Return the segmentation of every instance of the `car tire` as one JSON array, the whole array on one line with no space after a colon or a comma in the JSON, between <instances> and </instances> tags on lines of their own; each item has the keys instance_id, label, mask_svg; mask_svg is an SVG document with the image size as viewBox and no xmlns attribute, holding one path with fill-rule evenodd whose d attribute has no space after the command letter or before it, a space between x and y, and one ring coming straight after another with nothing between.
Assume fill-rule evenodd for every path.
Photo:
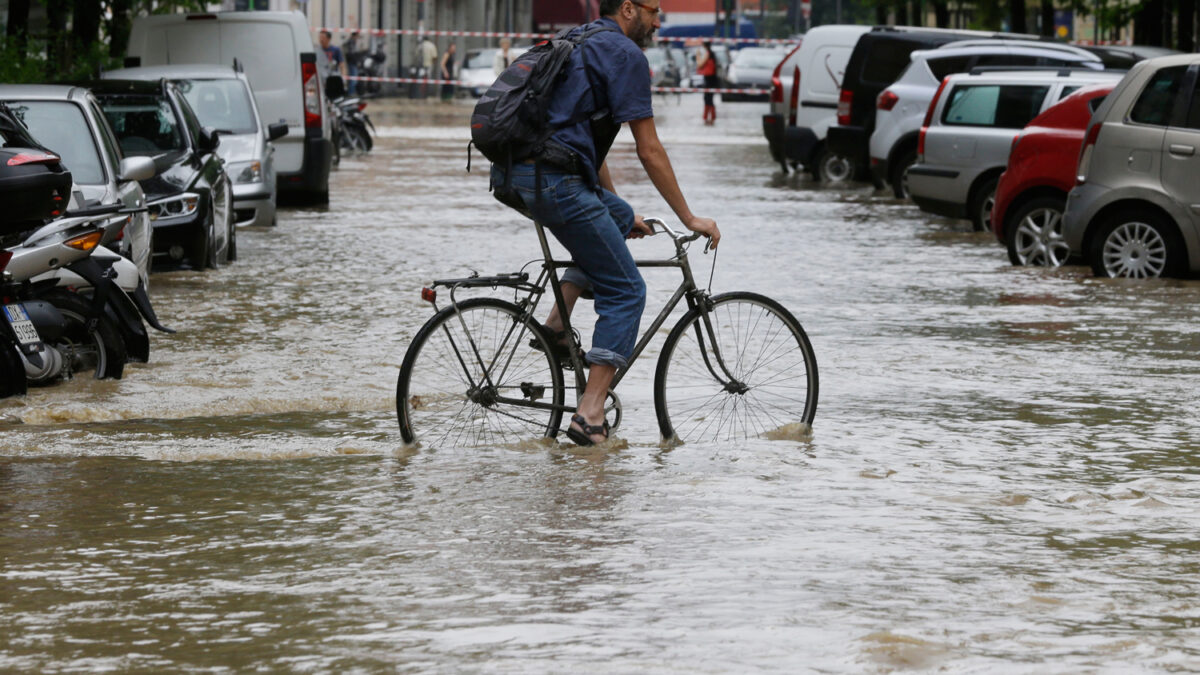
<instances>
[{"instance_id":1,"label":"car tire","mask_svg":"<svg viewBox=\"0 0 1200 675\"><path fill-rule=\"evenodd\" d=\"M833 153L828 147L823 145L818 152L814 165L814 178L821 183L832 185L847 183L853 178L854 170L853 162L846 157Z\"/></svg>"},{"instance_id":2,"label":"car tire","mask_svg":"<svg viewBox=\"0 0 1200 675\"><path fill-rule=\"evenodd\" d=\"M977 187L968 203L968 216L975 231L991 231L991 212L995 202L995 195L1000 177L996 176L987 179Z\"/></svg>"},{"instance_id":3,"label":"car tire","mask_svg":"<svg viewBox=\"0 0 1200 675\"><path fill-rule=\"evenodd\" d=\"M203 270L208 266L212 250L212 234L213 226L211 208L208 217L196 226L191 237L191 241L185 252L185 256L193 269L199 271Z\"/></svg>"},{"instance_id":4,"label":"car tire","mask_svg":"<svg viewBox=\"0 0 1200 675\"><path fill-rule=\"evenodd\" d=\"M1146 209L1124 209L1113 214L1106 219L1089 243L1089 261L1095 274L1102 277L1151 278L1178 276L1182 272L1185 256L1185 246L1173 224L1157 213Z\"/></svg>"},{"instance_id":5,"label":"car tire","mask_svg":"<svg viewBox=\"0 0 1200 675\"><path fill-rule=\"evenodd\" d=\"M911 199L911 192L909 191L907 178L909 169L916 163L917 157L915 150L907 150L899 156L897 160L892 166L889 177L889 182L892 188L894 196L898 199L907 200Z\"/></svg>"},{"instance_id":6,"label":"car tire","mask_svg":"<svg viewBox=\"0 0 1200 675\"><path fill-rule=\"evenodd\" d=\"M1027 265L1049 267L1058 267L1066 263L1070 250L1062 236L1062 217L1065 210L1065 200L1057 197L1040 197L1026 203L1012 215L1003 233L1010 263L1015 266Z\"/></svg>"}]
</instances>

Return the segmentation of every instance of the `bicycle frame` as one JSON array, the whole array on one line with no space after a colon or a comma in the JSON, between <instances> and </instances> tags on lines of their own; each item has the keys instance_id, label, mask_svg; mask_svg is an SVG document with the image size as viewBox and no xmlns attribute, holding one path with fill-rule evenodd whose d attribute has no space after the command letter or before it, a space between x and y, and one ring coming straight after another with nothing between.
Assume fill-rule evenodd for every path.
<instances>
[{"instance_id":1,"label":"bicycle frame","mask_svg":"<svg viewBox=\"0 0 1200 675\"><path fill-rule=\"evenodd\" d=\"M578 266L575 262L555 260L542 224L534 223L543 255L541 270L535 282L529 282L527 272L460 279L435 280L433 285L449 287L451 307L458 307L454 292L460 288L505 286L528 294L515 304L524 310L526 318L532 318L548 283L551 289L565 331L574 346L578 344L574 337L558 271ZM676 250L674 256L668 259L634 260L638 268L680 268L683 279L666 304L639 339L626 365L618 370L613 379L612 388L617 386L681 301L686 301L688 310L709 306L709 293L696 287L685 245L699 238L698 234L685 235L675 231L659 219L649 218L644 221L653 229L656 225L670 235ZM732 390L742 386L731 373L720 353L708 312L702 310L703 332L697 334L704 362L715 379ZM459 322L468 338L470 355L482 368L489 385L495 368L518 324L504 338L492 364L485 364L462 317L458 315ZM586 370L580 351L571 348L570 359L574 371L577 391L582 392L587 385ZM545 404L501 397L498 401L536 408L558 407ZM563 403L563 412L576 412L576 405ZM716 369L705 346L705 335L716 362ZM456 356L461 362L464 356L455 345ZM471 381L472 390L480 385Z\"/></svg>"}]
</instances>

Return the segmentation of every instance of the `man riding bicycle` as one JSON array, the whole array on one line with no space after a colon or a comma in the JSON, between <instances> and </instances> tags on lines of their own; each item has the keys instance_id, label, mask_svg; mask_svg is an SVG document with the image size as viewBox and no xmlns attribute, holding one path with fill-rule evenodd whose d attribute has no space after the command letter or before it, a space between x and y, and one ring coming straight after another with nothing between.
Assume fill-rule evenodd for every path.
<instances>
[{"instance_id":1,"label":"man riding bicycle","mask_svg":"<svg viewBox=\"0 0 1200 675\"><path fill-rule=\"evenodd\" d=\"M562 289L568 313L585 290L594 292L597 319L591 349L586 356L590 371L587 386L566 434L579 445L591 445L607 439L609 426L603 412L608 391L618 369L625 366L633 351L645 302L645 285L624 240L653 233L617 194L604 160L622 123L628 122L636 143L638 156L651 181L685 227L708 237L715 248L721 236L714 220L693 215L684 198L665 150L658 137L653 117L649 63L643 53L659 26L660 0L600 0L600 20L573 30L569 38L602 27L574 50L549 108L551 126L558 128L542 156L513 165L508 177L503 166L493 165L492 185L504 185L507 177L534 219L550 230L579 266L564 272ZM569 342L556 306L545 323L564 350Z\"/></svg>"}]
</instances>

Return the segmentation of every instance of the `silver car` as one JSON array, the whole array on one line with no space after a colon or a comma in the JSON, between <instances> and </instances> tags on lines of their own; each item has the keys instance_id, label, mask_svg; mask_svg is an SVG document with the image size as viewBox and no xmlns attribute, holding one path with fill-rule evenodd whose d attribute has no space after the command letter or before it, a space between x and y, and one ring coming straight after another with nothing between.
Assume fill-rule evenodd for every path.
<instances>
[{"instance_id":1,"label":"silver car","mask_svg":"<svg viewBox=\"0 0 1200 675\"><path fill-rule=\"evenodd\" d=\"M1134 66L1093 115L1085 135L1077 172L1076 187L1070 191L1063 219L1063 236L1072 253L1083 257L1099 276L1140 278L1175 276L1200 270L1200 167L1200 107L1194 97L1200 91L1195 78L1200 69L1200 54L1186 54L1145 60Z\"/></svg>"},{"instance_id":2,"label":"silver car","mask_svg":"<svg viewBox=\"0 0 1200 675\"><path fill-rule=\"evenodd\" d=\"M783 48L745 47L736 52L726 72L726 82L729 87L748 90L761 90L761 94L722 94L722 101L768 100L775 69L788 54L788 50Z\"/></svg>"},{"instance_id":3,"label":"silver car","mask_svg":"<svg viewBox=\"0 0 1200 675\"><path fill-rule=\"evenodd\" d=\"M143 157L125 157L112 130L95 97L82 87L50 85L0 85L0 98L23 122L36 140L59 155L72 174L74 189L82 194L84 207L117 205L132 211L117 251L137 265L143 283L148 286L152 244L152 227L145 203L145 195L139 181L151 178L155 171L153 162Z\"/></svg>"},{"instance_id":4,"label":"silver car","mask_svg":"<svg viewBox=\"0 0 1200 675\"><path fill-rule=\"evenodd\" d=\"M121 69L104 73L104 79L157 81L164 78L173 82L191 106L202 125L218 131L220 140L216 153L225 161L227 172L233 184L235 218L237 226L260 225L274 225L276 221L276 182L274 141L287 133L286 123L268 124L261 118L247 76L235 68L206 65L179 65Z\"/></svg>"},{"instance_id":5,"label":"silver car","mask_svg":"<svg viewBox=\"0 0 1200 675\"><path fill-rule=\"evenodd\" d=\"M976 230L991 230L990 218L999 177L1006 167L1013 141L1028 122L1047 108L1081 87L1092 84L1118 81L1123 74L1093 70L1052 70L1041 71L975 72L948 76L931 105L918 139L918 160L907 173L907 191L922 210L949 217L970 219Z\"/></svg>"}]
</instances>

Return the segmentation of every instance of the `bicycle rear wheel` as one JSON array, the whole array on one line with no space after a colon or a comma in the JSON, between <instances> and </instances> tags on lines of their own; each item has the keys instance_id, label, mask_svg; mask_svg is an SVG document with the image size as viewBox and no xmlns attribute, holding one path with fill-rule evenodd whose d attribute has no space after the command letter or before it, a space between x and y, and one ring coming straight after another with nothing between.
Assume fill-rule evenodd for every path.
<instances>
[{"instance_id":1,"label":"bicycle rear wheel","mask_svg":"<svg viewBox=\"0 0 1200 675\"><path fill-rule=\"evenodd\" d=\"M817 364L813 349L799 322L780 303L755 293L739 292L716 295L707 314L715 342L710 336L700 307L689 311L670 332L658 362L655 381L655 405L662 438L683 443L705 440L731 440L760 437L772 439L804 436L815 417L818 392Z\"/></svg>"},{"instance_id":2,"label":"bicycle rear wheel","mask_svg":"<svg viewBox=\"0 0 1200 675\"><path fill-rule=\"evenodd\" d=\"M409 444L418 440L433 445L475 446L512 444L538 437L554 437L560 426L564 393L562 374L543 329L514 304L489 298L474 298L441 310L418 331L407 352L398 377L396 400L398 418L403 440Z\"/></svg>"}]
</instances>

